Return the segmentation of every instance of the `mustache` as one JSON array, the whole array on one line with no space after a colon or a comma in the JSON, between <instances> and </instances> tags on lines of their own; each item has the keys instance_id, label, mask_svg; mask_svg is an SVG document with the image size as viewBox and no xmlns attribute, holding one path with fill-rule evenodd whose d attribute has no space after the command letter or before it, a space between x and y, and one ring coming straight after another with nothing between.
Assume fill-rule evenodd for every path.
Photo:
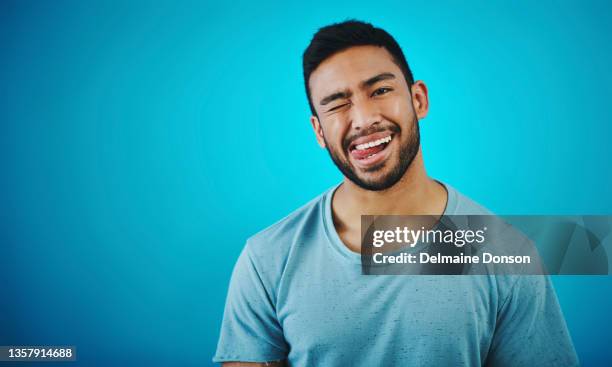
<instances>
[{"instance_id":1,"label":"mustache","mask_svg":"<svg viewBox=\"0 0 612 367\"><path fill-rule=\"evenodd\" d=\"M349 135L343 140L342 146L344 151L348 151L349 148L352 142L357 139L366 136L376 133L382 132L389 131L395 134L400 132L399 126L393 124L385 127L373 126L361 132Z\"/></svg>"}]
</instances>

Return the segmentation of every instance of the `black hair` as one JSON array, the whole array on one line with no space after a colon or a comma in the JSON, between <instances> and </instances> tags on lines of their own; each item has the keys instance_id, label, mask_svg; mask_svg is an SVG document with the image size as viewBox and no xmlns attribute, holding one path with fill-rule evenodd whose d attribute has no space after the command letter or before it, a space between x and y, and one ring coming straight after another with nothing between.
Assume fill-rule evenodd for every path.
<instances>
[{"instance_id":1,"label":"black hair","mask_svg":"<svg viewBox=\"0 0 612 367\"><path fill-rule=\"evenodd\" d=\"M307 97L312 114L316 116L316 112L312 102L309 85L309 80L310 76L323 61L337 53L355 46L364 46L369 45L383 47L392 55L394 63L396 63L403 73L406 81L410 87L414 83L413 74L400 47L393 37L383 29L375 27L371 24L366 22L355 20L348 20L343 22L332 24L319 29L304 52L303 57L303 73Z\"/></svg>"}]
</instances>

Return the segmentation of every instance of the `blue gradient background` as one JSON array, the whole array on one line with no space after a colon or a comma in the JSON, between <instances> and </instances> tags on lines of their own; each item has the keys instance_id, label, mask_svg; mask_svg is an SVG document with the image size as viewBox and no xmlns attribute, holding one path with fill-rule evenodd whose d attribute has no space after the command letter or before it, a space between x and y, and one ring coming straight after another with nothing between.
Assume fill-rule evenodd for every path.
<instances>
[{"instance_id":1,"label":"blue gradient background","mask_svg":"<svg viewBox=\"0 0 612 367\"><path fill-rule=\"evenodd\" d=\"M610 102L612 95L612 8L604 2L576 2L468 3L353 2L344 5L322 1L311 4L174 2L150 4L135 2L2 1L0 7L0 344L76 344L81 366L149 365L208 366L215 348L229 276L246 237L281 218L342 178L324 151L318 148L308 121L309 114L301 77L301 54L317 27L351 17L367 20L388 30L400 42L417 77L430 87L431 113L420 125L428 172L501 214L612 214L612 192ZM611 361L612 277L555 277L558 295L582 363L588 367Z\"/></svg>"}]
</instances>

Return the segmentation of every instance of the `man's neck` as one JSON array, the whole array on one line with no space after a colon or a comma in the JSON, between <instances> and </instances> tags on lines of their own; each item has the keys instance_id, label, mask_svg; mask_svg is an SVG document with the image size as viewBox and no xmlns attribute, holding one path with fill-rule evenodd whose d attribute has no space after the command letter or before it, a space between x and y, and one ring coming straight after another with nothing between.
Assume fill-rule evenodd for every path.
<instances>
[{"instance_id":1,"label":"man's neck","mask_svg":"<svg viewBox=\"0 0 612 367\"><path fill-rule=\"evenodd\" d=\"M332 210L334 222L337 231L349 248L354 251L358 251L355 241L356 233L360 231L361 215L432 215L441 216L446 208L448 195L444 186L427 176L424 167L421 152L419 152L403 177L389 189L378 191L365 190L346 178L343 183L334 194L332 202Z\"/></svg>"},{"instance_id":2,"label":"man's neck","mask_svg":"<svg viewBox=\"0 0 612 367\"><path fill-rule=\"evenodd\" d=\"M336 190L333 200L334 210L341 214L348 215L352 214L359 218L362 215L411 215L415 214L430 215L442 215L446 206L447 196L446 189L438 182L428 177L423 166L422 156L419 152L409 168L401 179L393 186L388 189L380 191L365 190L346 178L341 186Z\"/></svg>"}]
</instances>

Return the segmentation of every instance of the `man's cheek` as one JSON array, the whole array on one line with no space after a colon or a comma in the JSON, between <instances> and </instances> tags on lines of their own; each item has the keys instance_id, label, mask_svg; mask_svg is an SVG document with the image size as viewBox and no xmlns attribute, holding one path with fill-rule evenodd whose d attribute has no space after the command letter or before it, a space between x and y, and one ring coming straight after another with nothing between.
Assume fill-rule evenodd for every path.
<instances>
[{"instance_id":1,"label":"man's cheek","mask_svg":"<svg viewBox=\"0 0 612 367\"><path fill-rule=\"evenodd\" d=\"M380 107L384 114L388 116L389 120L394 121L400 121L403 119L411 120L413 113L412 103L411 99L404 100L404 98L398 96L395 98L390 98L383 101Z\"/></svg>"}]
</instances>

